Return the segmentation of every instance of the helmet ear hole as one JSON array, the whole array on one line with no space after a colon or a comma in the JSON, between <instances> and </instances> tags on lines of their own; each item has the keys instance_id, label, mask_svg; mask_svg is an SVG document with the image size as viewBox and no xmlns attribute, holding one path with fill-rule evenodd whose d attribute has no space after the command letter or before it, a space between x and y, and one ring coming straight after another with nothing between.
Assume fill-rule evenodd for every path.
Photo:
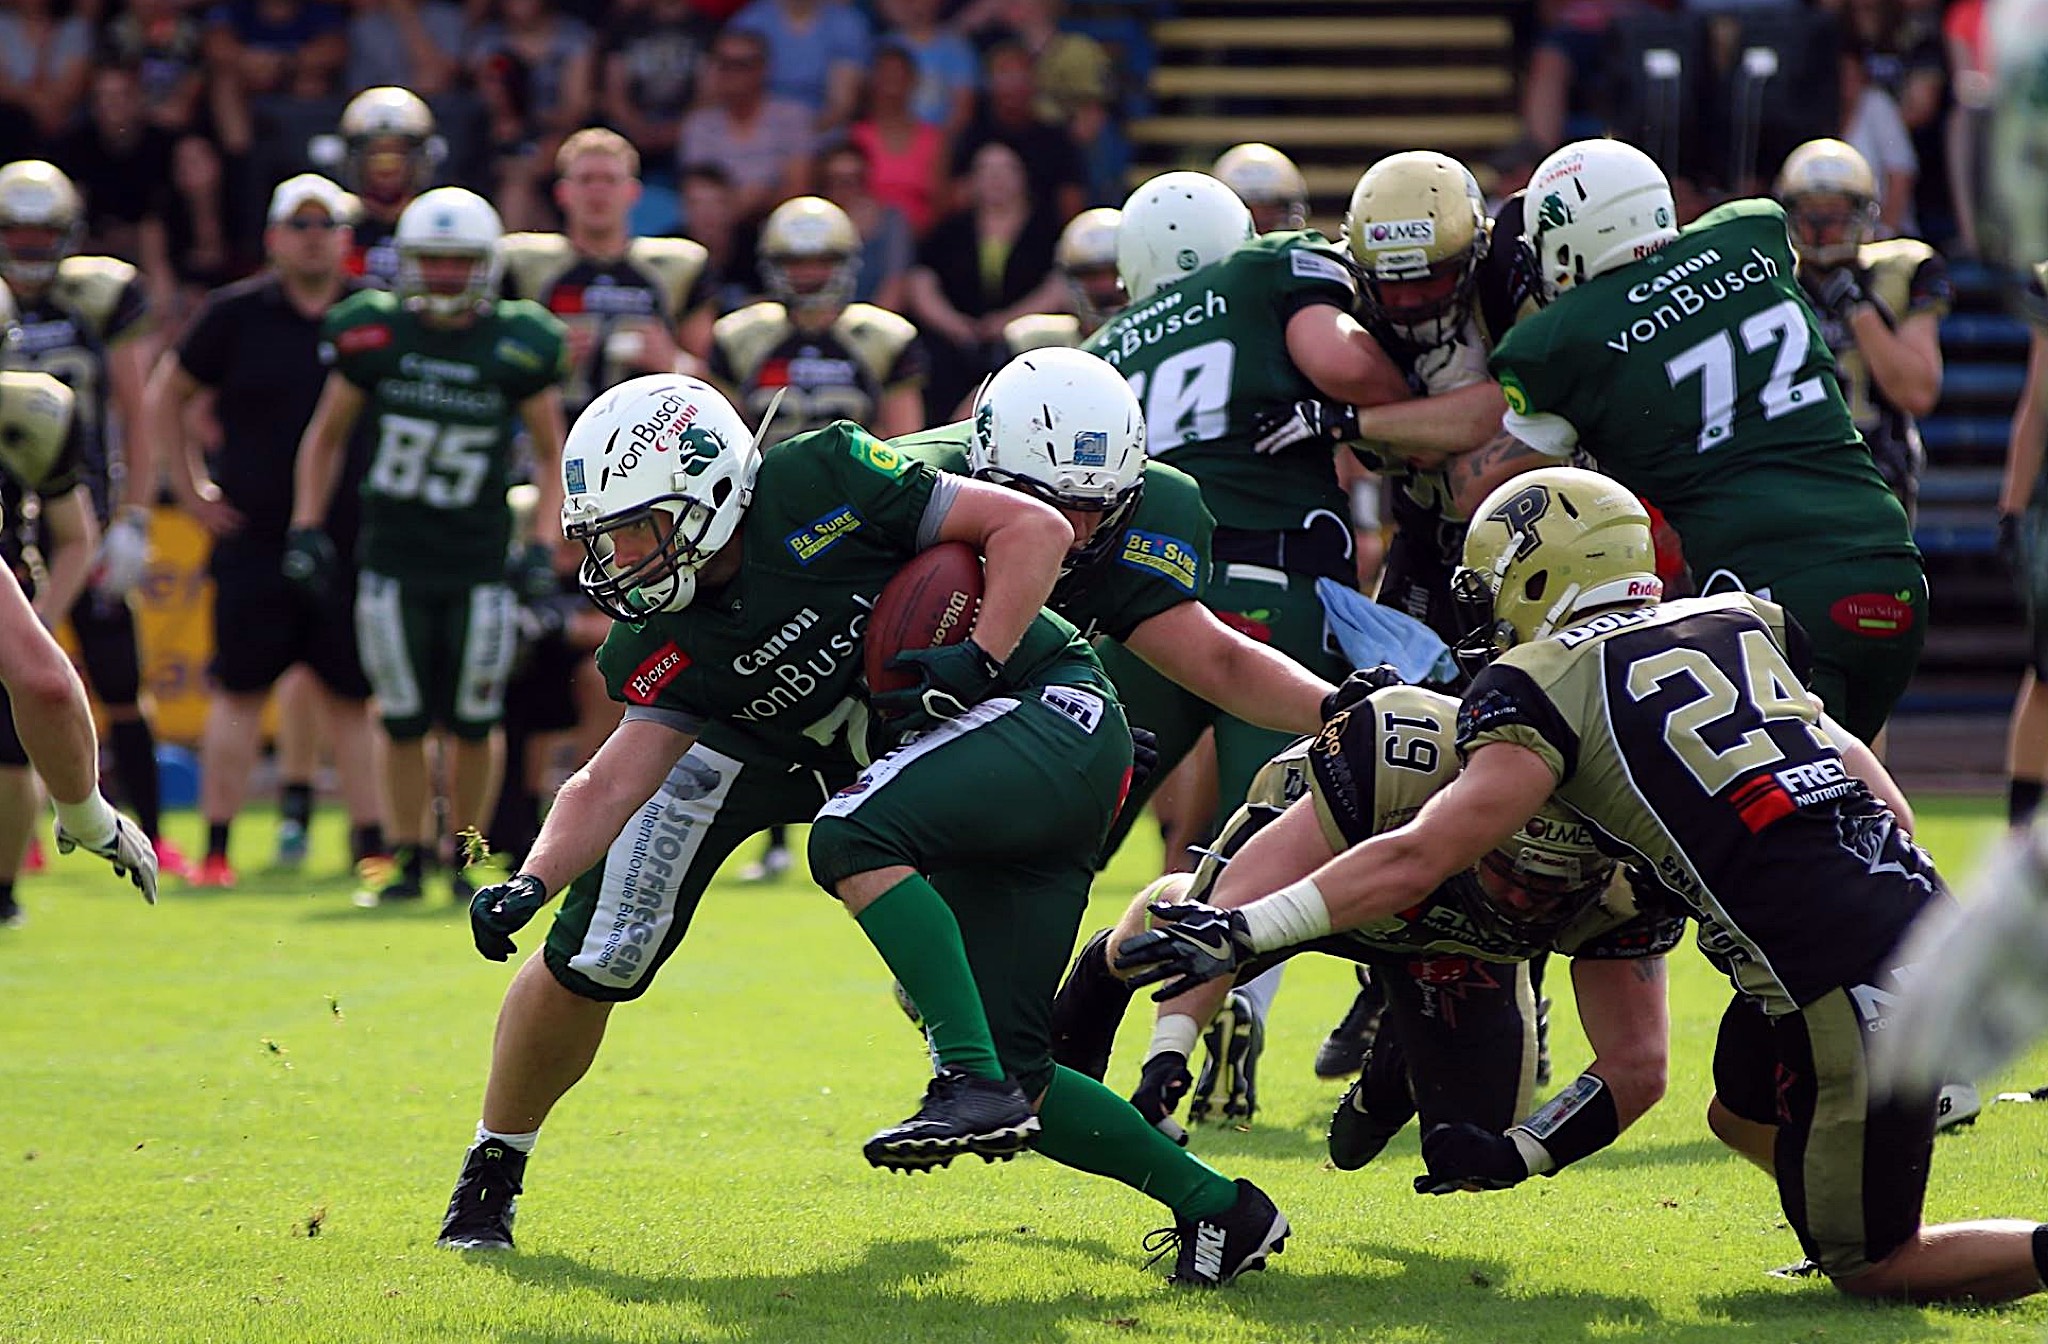
<instances>
[{"instance_id":1,"label":"helmet ear hole","mask_svg":"<svg viewBox=\"0 0 2048 1344\"><path fill-rule=\"evenodd\" d=\"M733 483L726 479L721 479L714 484L711 492L713 505L718 506L723 505L730 496L733 490Z\"/></svg>"},{"instance_id":2,"label":"helmet ear hole","mask_svg":"<svg viewBox=\"0 0 2048 1344\"><path fill-rule=\"evenodd\" d=\"M1547 587L1548 569L1537 572L1524 582L1524 597L1531 602L1540 602Z\"/></svg>"}]
</instances>

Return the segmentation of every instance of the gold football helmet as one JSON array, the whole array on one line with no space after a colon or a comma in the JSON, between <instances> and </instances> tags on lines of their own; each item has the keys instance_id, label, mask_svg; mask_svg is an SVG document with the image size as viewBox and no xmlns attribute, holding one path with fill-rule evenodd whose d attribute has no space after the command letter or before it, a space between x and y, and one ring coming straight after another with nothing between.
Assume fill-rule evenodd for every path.
<instances>
[{"instance_id":1,"label":"gold football helmet","mask_svg":"<svg viewBox=\"0 0 2048 1344\"><path fill-rule=\"evenodd\" d=\"M1775 194L1787 210L1792 238L1801 259L1825 268L1853 263L1860 247L1872 238L1879 215L1878 188L1874 173L1861 153L1843 140L1823 138L1801 144L1786 158L1775 184Z\"/></svg>"},{"instance_id":2,"label":"gold football helmet","mask_svg":"<svg viewBox=\"0 0 2048 1344\"><path fill-rule=\"evenodd\" d=\"M428 104L406 88L387 86L368 89L349 100L338 124L345 151L340 171L344 182L353 192L389 206L427 189L445 151Z\"/></svg>"},{"instance_id":3,"label":"gold football helmet","mask_svg":"<svg viewBox=\"0 0 2048 1344\"><path fill-rule=\"evenodd\" d=\"M1056 245L1055 263L1071 287L1078 315L1087 330L1098 326L1109 316L1126 306L1127 300L1117 268L1117 236L1122 212L1112 207L1098 207L1081 212L1065 226Z\"/></svg>"},{"instance_id":4,"label":"gold football helmet","mask_svg":"<svg viewBox=\"0 0 2048 1344\"><path fill-rule=\"evenodd\" d=\"M1477 508L1464 541L1463 562L1452 577L1452 595L1473 630L1463 652L1491 656L1516 645L1545 638L1594 608L1651 604L1662 598L1648 514L1639 500L1620 483L1600 473L1569 467L1546 467L1515 476L1495 489Z\"/></svg>"},{"instance_id":5,"label":"gold football helmet","mask_svg":"<svg viewBox=\"0 0 2048 1344\"><path fill-rule=\"evenodd\" d=\"M1218 157L1210 173L1230 186L1253 212L1255 228L1260 232L1306 228L1308 213L1308 191L1304 175L1287 155L1267 143L1249 142L1233 146Z\"/></svg>"},{"instance_id":6,"label":"gold football helmet","mask_svg":"<svg viewBox=\"0 0 2048 1344\"><path fill-rule=\"evenodd\" d=\"M856 282L861 241L852 220L838 205L817 196L800 196L784 202L765 219L760 236L760 272L770 296L790 310L818 311L839 308L851 301Z\"/></svg>"},{"instance_id":7,"label":"gold football helmet","mask_svg":"<svg viewBox=\"0 0 2048 1344\"><path fill-rule=\"evenodd\" d=\"M77 248L83 230L81 197L68 177L54 165L42 160L20 160L0 168L0 273L12 287L40 290L55 278L59 264Z\"/></svg>"},{"instance_id":8,"label":"gold football helmet","mask_svg":"<svg viewBox=\"0 0 2048 1344\"><path fill-rule=\"evenodd\" d=\"M1431 347L1453 340L1470 317L1478 267L1491 249L1491 227L1482 193L1471 172L1455 159L1430 151L1407 151L1383 158L1364 173L1353 190L1344 223L1344 241L1361 275L1361 296L1366 316L1415 344Z\"/></svg>"}]
</instances>

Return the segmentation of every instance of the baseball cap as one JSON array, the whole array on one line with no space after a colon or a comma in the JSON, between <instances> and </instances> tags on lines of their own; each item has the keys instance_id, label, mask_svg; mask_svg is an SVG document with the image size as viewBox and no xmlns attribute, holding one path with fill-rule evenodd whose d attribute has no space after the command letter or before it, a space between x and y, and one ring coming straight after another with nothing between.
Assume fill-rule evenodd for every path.
<instances>
[{"instance_id":1,"label":"baseball cap","mask_svg":"<svg viewBox=\"0 0 2048 1344\"><path fill-rule=\"evenodd\" d=\"M312 204L320 206L338 223L352 223L358 214L356 198L328 178L314 173L303 173L287 179L279 184L272 193L267 218L269 223L275 224L289 218L305 205Z\"/></svg>"}]
</instances>

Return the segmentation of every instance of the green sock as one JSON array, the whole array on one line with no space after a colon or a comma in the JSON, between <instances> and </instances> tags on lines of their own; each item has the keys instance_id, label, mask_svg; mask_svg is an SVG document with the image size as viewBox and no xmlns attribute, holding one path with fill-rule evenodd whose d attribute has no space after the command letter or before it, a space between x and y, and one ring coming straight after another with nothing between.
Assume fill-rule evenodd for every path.
<instances>
[{"instance_id":1,"label":"green sock","mask_svg":"<svg viewBox=\"0 0 2048 1344\"><path fill-rule=\"evenodd\" d=\"M1228 1210L1238 1198L1235 1184L1184 1150L1149 1123L1123 1098L1094 1080L1064 1067L1056 1067L1054 1080L1045 1093L1040 1111L1041 1131L1035 1145L1037 1151L1069 1167L1114 1179L1167 1205L1178 1217L1191 1219L1215 1216Z\"/></svg>"},{"instance_id":2,"label":"green sock","mask_svg":"<svg viewBox=\"0 0 2048 1344\"><path fill-rule=\"evenodd\" d=\"M920 1010L934 1051L941 1063L990 1080L1004 1077L957 922L944 900L923 877L913 874L882 894L857 916L857 923Z\"/></svg>"}]
</instances>

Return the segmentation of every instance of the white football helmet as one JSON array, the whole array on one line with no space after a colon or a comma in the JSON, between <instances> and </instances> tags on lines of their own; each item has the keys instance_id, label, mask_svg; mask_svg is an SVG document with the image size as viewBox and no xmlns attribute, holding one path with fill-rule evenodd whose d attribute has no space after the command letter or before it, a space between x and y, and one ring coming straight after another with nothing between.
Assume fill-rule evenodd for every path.
<instances>
[{"instance_id":1,"label":"white football helmet","mask_svg":"<svg viewBox=\"0 0 2048 1344\"><path fill-rule=\"evenodd\" d=\"M52 282L63 259L75 251L84 234L81 196L67 175L51 163L41 160L20 160L0 168L0 272L11 286L36 291ZM23 239L8 239L7 234L19 230L49 233L49 241L31 245Z\"/></svg>"},{"instance_id":2,"label":"white football helmet","mask_svg":"<svg viewBox=\"0 0 2048 1344\"><path fill-rule=\"evenodd\" d=\"M704 381L683 375L657 374L630 379L604 392L580 414L565 441L562 462L565 490L562 520L564 535L586 548L578 582L592 602L614 619L638 623L654 613L682 611L695 597L698 571L733 538L749 505L760 464L759 439L722 393ZM646 554L624 564L615 561L614 533L648 526L656 542Z\"/></svg>"},{"instance_id":3,"label":"white football helmet","mask_svg":"<svg viewBox=\"0 0 2048 1344\"><path fill-rule=\"evenodd\" d=\"M1146 450L1145 422L1137 399L1126 379L1102 358L1077 349L1051 347L1018 355L988 380L977 399L968 465L974 477L1024 491L1056 507L1103 514L1090 540L1069 557L1069 569L1113 544L1142 495Z\"/></svg>"},{"instance_id":4,"label":"white football helmet","mask_svg":"<svg viewBox=\"0 0 2048 1344\"><path fill-rule=\"evenodd\" d=\"M1664 172L1646 153L1620 140L1575 141L1554 152L1537 167L1527 188L1524 205L1524 244L1540 278L1540 300L1548 303L1565 290L1641 258L1673 241L1678 235L1673 194Z\"/></svg>"},{"instance_id":5,"label":"white football helmet","mask_svg":"<svg viewBox=\"0 0 2048 1344\"><path fill-rule=\"evenodd\" d=\"M1173 171L1152 178L1136 189L1123 204L1117 239L1117 267L1132 304L1141 303L1162 288L1223 259L1254 236L1250 210L1233 190L1215 177L1196 171Z\"/></svg>"},{"instance_id":6,"label":"white football helmet","mask_svg":"<svg viewBox=\"0 0 2048 1344\"><path fill-rule=\"evenodd\" d=\"M465 188L443 187L421 194L400 215L393 238L400 259L395 288L409 309L443 317L455 316L486 305L496 297L502 262L499 246L503 231L499 215L486 200ZM461 290L445 293L428 290L418 261L422 256L468 256L473 258L469 278Z\"/></svg>"},{"instance_id":7,"label":"white football helmet","mask_svg":"<svg viewBox=\"0 0 2048 1344\"><path fill-rule=\"evenodd\" d=\"M1262 208L1273 211L1272 229L1298 230L1306 227L1308 212L1308 188L1301 170L1285 153L1267 144L1249 141L1232 147L1217 158L1210 172L1234 190L1256 216Z\"/></svg>"}]
</instances>

